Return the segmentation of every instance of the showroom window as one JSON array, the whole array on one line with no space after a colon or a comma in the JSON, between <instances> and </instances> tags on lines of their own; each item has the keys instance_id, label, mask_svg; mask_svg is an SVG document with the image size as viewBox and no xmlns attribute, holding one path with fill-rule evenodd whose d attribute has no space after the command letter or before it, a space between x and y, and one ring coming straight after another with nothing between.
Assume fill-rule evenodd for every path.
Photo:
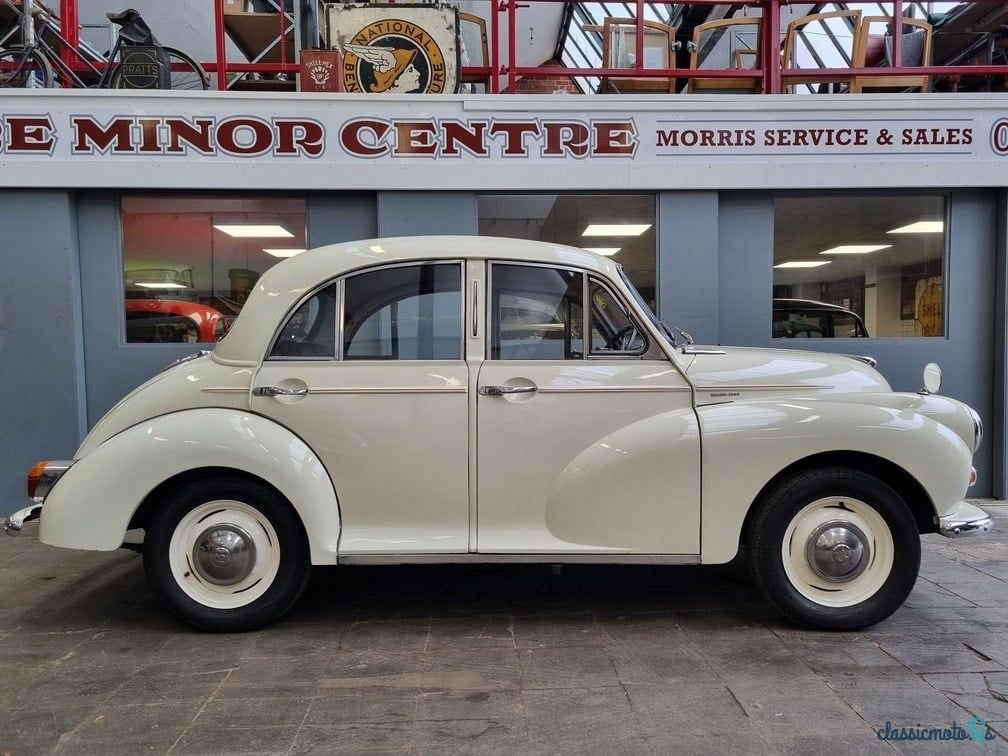
<instances>
[{"instance_id":1,"label":"showroom window","mask_svg":"<svg viewBox=\"0 0 1008 756\"><path fill-rule=\"evenodd\" d=\"M222 336L234 321L261 274L281 260L306 251L306 203L303 197L209 195L132 195L121 198L121 211L126 337L128 343L214 342Z\"/></svg>"},{"instance_id":2,"label":"showroom window","mask_svg":"<svg viewBox=\"0 0 1008 756\"><path fill-rule=\"evenodd\" d=\"M942 196L873 195L863 196L780 197L775 200L774 221L772 337L777 338L884 337L938 337L946 335L945 304L945 253L947 241L946 199Z\"/></svg>"},{"instance_id":3,"label":"showroom window","mask_svg":"<svg viewBox=\"0 0 1008 756\"><path fill-rule=\"evenodd\" d=\"M462 358L462 266L458 263L398 266L359 274L346 279L343 336L343 358L347 360L377 359L392 360L457 360Z\"/></svg>"},{"instance_id":4,"label":"showroom window","mask_svg":"<svg viewBox=\"0 0 1008 756\"><path fill-rule=\"evenodd\" d=\"M654 310L656 301L656 222L655 199L653 195L508 194L480 196L478 200L479 235L546 241L590 249L610 257L622 265L630 281L637 287L646 303Z\"/></svg>"}]
</instances>

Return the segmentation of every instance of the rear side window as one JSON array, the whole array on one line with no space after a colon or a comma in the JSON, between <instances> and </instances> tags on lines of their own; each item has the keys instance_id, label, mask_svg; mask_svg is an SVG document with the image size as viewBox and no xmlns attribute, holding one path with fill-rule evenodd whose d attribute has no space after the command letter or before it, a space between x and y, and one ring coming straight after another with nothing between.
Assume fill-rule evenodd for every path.
<instances>
[{"instance_id":1,"label":"rear side window","mask_svg":"<svg viewBox=\"0 0 1008 756\"><path fill-rule=\"evenodd\" d=\"M281 331L270 354L271 359L333 359L335 355L338 293L338 284L335 283L318 292L303 303L291 316Z\"/></svg>"},{"instance_id":2,"label":"rear side window","mask_svg":"<svg viewBox=\"0 0 1008 756\"><path fill-rule=\"evenodd\" d=\"M441 263L384 268L346 278L344 291L343 358L347 360L379 359L390 360L456 360L462 358L462 269L459 263Z\"/></svg>"}]
</instances>

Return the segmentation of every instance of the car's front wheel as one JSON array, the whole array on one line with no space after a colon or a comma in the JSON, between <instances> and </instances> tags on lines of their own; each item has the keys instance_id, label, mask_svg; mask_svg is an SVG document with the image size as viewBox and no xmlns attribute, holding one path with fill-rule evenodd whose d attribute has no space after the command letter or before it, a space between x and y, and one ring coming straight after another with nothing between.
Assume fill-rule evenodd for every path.
<instances>
[{"instance_id":1,"label":"car's front wheel","mask_svg":"<svg viewBox=\"0 0 1008 756\"><path fill-rule=\"evenodd\" d=\"M259 628L279 618L293 605L305 587L311 569L306 537L300 522L288 504L263 485L240 478L219 478L194 481L175 491L161 503L145 525L144 568L156 596L178 617L203 630L236 632Z\"/></svg>"},{"instance_id":2,"label":"car's front wheel","mask_svg":"<svg viewBox=\"0 0 1008 756\"><path fill-rule=\"evenodd\" d=\"M902 498L880 479L860 471L841 467L804 472L788 480L766 499L753 522L749 546L750 568L755 582L766 598L787 617L802 625L823 629L856 630L875 624L891 615L904 601L914 586L920 565L920 540L916 522Z\"/></svg>"}]
</instances>

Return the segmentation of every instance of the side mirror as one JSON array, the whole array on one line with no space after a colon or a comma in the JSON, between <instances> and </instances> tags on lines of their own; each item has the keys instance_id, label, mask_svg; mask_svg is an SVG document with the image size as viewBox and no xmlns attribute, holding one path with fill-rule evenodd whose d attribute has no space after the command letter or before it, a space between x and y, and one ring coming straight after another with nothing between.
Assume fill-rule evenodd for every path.
<instances>
[{"instance_id":1,"label":"side mirror","mask_svg":"<svg viewBox=\"0 0 1008 756\"><path fill-rule=\"evenodd\" d=\"M927 364L924 368L923 373L923 388L920 394L935 394L940 391L942 383L942 371L938 364L932 362Z\"/></svg>"}]
</instances>

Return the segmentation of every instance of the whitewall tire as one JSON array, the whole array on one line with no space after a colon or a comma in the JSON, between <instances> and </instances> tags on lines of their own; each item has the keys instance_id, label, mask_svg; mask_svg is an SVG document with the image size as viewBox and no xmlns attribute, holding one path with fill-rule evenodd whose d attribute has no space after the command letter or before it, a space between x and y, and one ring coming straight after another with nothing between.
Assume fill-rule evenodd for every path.
<instances>
[{"instance_id":1,"label":"whitewall tire","mask_svg":"<svg viewBox=\"0 0 1008 756\"><path fill-rule=\"evenodd\" d=\"M233 632L257 628L276 620L292 606L305 587L310 571L307 541L301 523L287 502L266 486L238 477L205 479L190 483L168 495L145 524L144 565L150 584L160 600L178 617L201 629Z\"/></svg>"},{"instance_id":2,"label":"whitewall tire","mask_svg":"<svg viewBox=\"0 0 1008 756\"><path fill-rule=\"evenodd\" d=\"M884 482L866 473L846 468L828 468L799 474L784 483L764 501L753 523L749 547L750 567L755 583L770 602L785 615L799 624L824 629L854 630L870 626L888 617L901 605L913 588L920 566L920 539L915 519L900 496Z\"/></svg>"}]
</instances>

